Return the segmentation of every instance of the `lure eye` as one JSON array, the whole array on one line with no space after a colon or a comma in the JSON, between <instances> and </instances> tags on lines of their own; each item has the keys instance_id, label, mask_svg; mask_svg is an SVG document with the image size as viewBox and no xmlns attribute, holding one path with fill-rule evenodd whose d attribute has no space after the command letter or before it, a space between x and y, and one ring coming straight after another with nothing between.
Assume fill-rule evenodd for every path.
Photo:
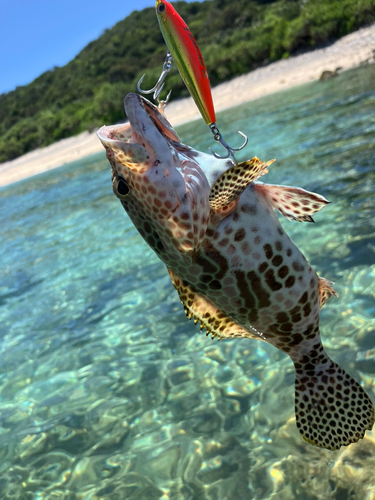
<instances>
[{"instance_id":1,"label":"lure eye","mask_svg":"<svg viewBox=\"0 0 375 500\"><path fill-rule=\"evenodd\" d=\"M165 10L165 5L164 3L160 3L158 6L157 10L158 14L162 14Z\"/></svg>"},{"instance_id":2,"label":"lure eye","mask_svg":"<svg viewBox=\"0 0 375 500\"><path fill-rule=\"evenodd\" d=\"M129 186L125 180L121 177L117 175L114 179L113 184L113 191L116 196L121 200L126 198L127 197L128 197L130 191Z\"/></svg>"}]
</instances>

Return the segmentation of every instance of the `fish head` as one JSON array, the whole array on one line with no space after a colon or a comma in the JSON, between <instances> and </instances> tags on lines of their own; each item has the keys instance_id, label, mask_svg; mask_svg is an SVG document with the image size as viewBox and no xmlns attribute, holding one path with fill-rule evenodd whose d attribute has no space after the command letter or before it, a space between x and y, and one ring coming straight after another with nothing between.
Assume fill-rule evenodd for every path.
<instances>
[{"instance_id":1,"label":"fish head","mask_svg":"<svg viewBox=\"0 0 375 500\"><path fill-rule=\"evenodd\" d=\"M149 244L153 241L159 242L159 246L171 244L180 251L189 252L196 250L205 234L210 212L209 196L212 185L219 175L231 165L226 161L217 159L210 155L199 152L181 143L179 137L167 120L151 102L137 94L132 93L125 96L124 105L130 123L102 127L97 133L105 149L112 168L112 184L114 193L119 199L135 225L141 234Z\"/></svg>"}]
</instances>

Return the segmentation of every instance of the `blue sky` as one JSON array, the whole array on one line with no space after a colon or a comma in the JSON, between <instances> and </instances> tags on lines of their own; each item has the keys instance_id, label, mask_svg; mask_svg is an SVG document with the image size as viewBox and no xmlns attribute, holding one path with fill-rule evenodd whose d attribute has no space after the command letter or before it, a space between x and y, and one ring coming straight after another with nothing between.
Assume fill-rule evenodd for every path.
<instances>
[{"instance_id":1,"label":"blue sky","mask_svg":"<svg viewBox=\"0 0 375 500\"><path fill-rule=\"evenodd\" d=\"M114 2L100 0L0 0L0 94L12 90L17 86L24 85L30 82L44 72L56 66L64 66L90 42L100 36L105 29L110 28L133 11L155 6L155 0L122 0Z\"/></svg>"}]
</instances>

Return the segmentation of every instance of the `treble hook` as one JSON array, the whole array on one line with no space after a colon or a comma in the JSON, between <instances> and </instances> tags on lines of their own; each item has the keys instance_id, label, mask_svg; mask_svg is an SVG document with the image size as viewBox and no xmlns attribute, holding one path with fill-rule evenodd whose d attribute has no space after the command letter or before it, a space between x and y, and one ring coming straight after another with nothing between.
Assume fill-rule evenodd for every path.
<instances>
[{"instance_id":1,"label":"treble hook","mask_svg":"<svg viewBox=\"0 0 375 500\"><path fill-rule=\"evenodd\" d=\"M210 148L209 149L216 159L217 158L222 159L231 158L232 161L236 166L237 162L233 152L238 151L243 149L247 145L248 141L248 137L246 135L239 131L238 132L241 136L245 138L245 142L241 147L237 148L231 148L224 140L218 128L215 123L211 123L209 127L214 136L215 141L219 142L227 151L227 156L221 156L216 153Z\"/></svg>"},{"instance_id":2,"label":"treble hook","mask_svg":"<svg viewBox=\"0 0 375 500\"><path fill-rule=\"evenodd\" d=\"M162 72L156 84L152 89L148 90L142 90L140 87L143 81L145 74L141 77L137 84L137 91L143 94L148 94L153 93L153 99L158 101L159 105L162 103L163 107L168 103L172 90L170 90L165 101L159 101L159 96L164 86L165 81L167 74L171 70L172 64L172 57L170 52L168 51L166 55L166 58L164 63Z\"/></svg>"}]
</instances>

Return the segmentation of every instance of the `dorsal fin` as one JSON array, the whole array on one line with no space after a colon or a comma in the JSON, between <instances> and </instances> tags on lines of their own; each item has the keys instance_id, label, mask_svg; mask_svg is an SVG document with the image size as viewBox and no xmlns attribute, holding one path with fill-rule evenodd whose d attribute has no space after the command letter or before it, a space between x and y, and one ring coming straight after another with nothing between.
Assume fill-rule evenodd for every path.
<instances>
[{"instance_id":1,"label":"dorsal fin","mask_svg":"<svg viewBox=\"0 0 375 500\"><path fill-rule=\"evenodd\" d=\"M216 212L226 211L229 205L238 200L241 195L248 185L261 176L268 172L267 167L276 160L271 160L267 162L260 161L256 156L251 159L233 166L219 177L213 186L210 193L209 200L211 208Z\"/></svg>"},{"instance_id":2,"label":"dorsal fin","mask_svg":"<svg viewBox=\"0 0 375 500\"><path fill-rule=\"evenodd\" d=\"M275 185L264 184L260 183L255 186L255 189L263 194L270 204L289 220L314 222L312 216L330 202L326 200L323 196L305 190L301 188Z\"/></svg>"},{"instance_id":3,"label":"dorsal fin","mask_svg":"<svg viewBox=\"0 0 375 500\"><path fill-rule=\"evenodd\" d=\"M219 309L210 302L207 298L195 291L193 287L183 280L172 270L167 268L172 282L179 295L180 300L184 307L185 313L189 320L193 318L196 325L199 321L201 330L206 329L206 335L211 334L213 340L216 336L219 340L223 338L249 338L266 340L262 333L252 330L244 329Z\"/></svg>"}]
</instances>

